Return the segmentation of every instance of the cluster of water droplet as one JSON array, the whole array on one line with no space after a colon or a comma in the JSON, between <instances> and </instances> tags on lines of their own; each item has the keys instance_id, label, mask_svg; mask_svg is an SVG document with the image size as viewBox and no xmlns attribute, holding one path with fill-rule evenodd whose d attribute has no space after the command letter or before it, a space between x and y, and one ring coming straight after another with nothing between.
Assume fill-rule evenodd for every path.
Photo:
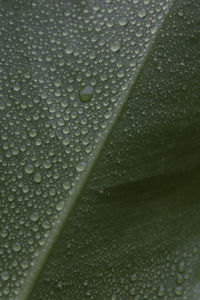
<instances>
[{"instance_id":1,"label":"cluster of water droplet","mask_svg":"<svg viewBox=\"0 0 200 300\"><path fill-rule=\"evenodd\" d=\"M165 15L171 2L170 0L154 1L145 0L111 1L96 1L95 5L87 1L31 2L17 0L11 6L6 2L0 3L0 36L2 43L1 49L0 76L1 80L0 97L1 152L0 159L2 172L0 177L2 194L0 215L1 225L1 262L0 271L2 275L0 297L16 297L27 275L27 271L32 267L39 254L39 249L44 246L50 232L59 222L59 216L64 207L68 205L68 199L86 166L88 160L120 102L121 96L127 89L130 81L144 58L146 51Z\"/></svg>"}]
</instances>

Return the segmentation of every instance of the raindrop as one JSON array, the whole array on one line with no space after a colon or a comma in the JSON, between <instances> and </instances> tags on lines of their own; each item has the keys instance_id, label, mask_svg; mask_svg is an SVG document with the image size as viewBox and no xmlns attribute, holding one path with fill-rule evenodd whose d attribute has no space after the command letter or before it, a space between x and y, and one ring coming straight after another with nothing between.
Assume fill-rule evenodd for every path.
<instances>
[{"instance_id":1,"label":"raindrop","mask_svg":"<svg viewBox=\"0 0 200 300\"><path fill-rule=\"evenodd\" d=\"M164 296L165 292L165 290L163 286L161 285L159 288L158 293L158 297L160 297Z\"/></svg>"},{"instance_id":2,"label":"raindrop","mask_svg":"<svg viewBox=\"0 0 200 300\"><path fill-rule=\"evenodd\" d=\"M183 287L179 286L178 286L176 287L175 287L174 291L175 295L180 296L182 295L183 291Z\"/></svg>"},{"instance_id":3,"label":"raindrop","mask_svg":"<svg viewBox=\"0 0 200 300\"><path fill-rule=\"evenodd\" d=\"M131 277L131 281L133 281L133 282L137 280L137 276L135 272Z\"/></svg>"},{"instance_id":4,"label":"raindrop","mask_svg":"<svg viewBox=\"0 0 200 300\"><path fill-rule=\"evenodd\" d=\"M25 171L28 175L29 174L33 173L34 169L33 165L31 164L29 164L25 166Z\"/></svg>"},{"instance_id":5,"label":"raindrop","mask_svg":"<svg viewBox=\"0 0 200 300\"><path fill-rule=\"evenodd\" d=\"M61 211L63 209L64 205L64 201L62 201L56 204L56 209L57 211Z\"/></svg>"},{"instance_id":6,"label":"raindrop","mask_svg":"<svg viewBox=\"0 0 200 300\"><path fill-rule=\"evenodd\" d=\"M77 172L83 172L86 166L86 163L82 161L82 162L79 163L76 167Z\"/></svg>"},{"instance_id":7,"label":"raindrop","mask_svg":"<svg viewBox=\"0 0 200 300\"><path fill-rule=\"evenodd\" d=\"M21 250L21 244L20 246L19 242L15 242L13 245L13 250L17 252Z\"/></svg>"},{"instance_id":8,"label":"raindrop","mask_svg":"<svg viewBox=\"0 0 200 300\"><path fill-rule=\"evenodd\" d=\"M121 43L118 41L113 41L110 47L113 52L115 52L119 51L121 47Z\"/></svg>"},{"instance_id":9,"label":"raindrop","mask_svg":"<svg viewBox=\"0 0 200 300\"><path fill-rule=\"evenodd\" d=\"M146 10L144 9L142 9L138 11L138 15L140 18L144 18L146 15Z\"/></svg>"},{"instance_id":10,"label":"raindrop","mask_svg":"<svg viewBox=\"0 0 200 300\"><path fill-rule=\"evenodd\" d=\"M7 271L3 271L5 272L2 272L1 277L3 281L7 281L9 278L10 277L8 272Z\"/></svg>"},{"instance_id":11,"label":"raindrop","mask_svg":"<svg viewBox=\"0 0 200 300\"><path fill-rule=\"evenodd\" d=\"M126 26L128 24L128 20L127 17L124 16L119 19L119 24L122 26Z\"/></svg>"},{"instance_id":12,"label":"raindrop","mask_svg":"<svg viewBox=\"0 0 200 300\"><path fill-rule=\"evenodd\" d=\"M35 173L34 178L34 179L36 183L40 183L42 181L42 177L40 173L39 172Z\"/></svg>"},{"instance_id":13,"label":"raindrop","mask_svg":"<svg viewBox=\"0 0 200 300\"><path fill-rule=\"evenodd\" d=\"M92 97L93 91L94 90L93 87L88 85L89 86L86 86L81 90L79 94L81 102L88 102L90 101Z\"/></svg>"}]
</instances>

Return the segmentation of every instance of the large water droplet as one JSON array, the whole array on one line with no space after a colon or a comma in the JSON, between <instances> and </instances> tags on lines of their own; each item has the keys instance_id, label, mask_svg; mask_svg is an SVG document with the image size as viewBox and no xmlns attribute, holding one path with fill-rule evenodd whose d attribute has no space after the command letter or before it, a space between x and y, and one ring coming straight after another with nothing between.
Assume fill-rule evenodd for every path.
<instances>
[{"instance_id":1,"label":"large water droplet","mask_svg":"<svg viewBox=\"0 0 200 300\"><path fill-rule=\"evenodd\" d=\"M81 102L88 102L90 101L92 97L93 91L94 90L93 87L88 85L89 86L86 86L81 90L79 94Z\"/></svg>"}]
</instances>

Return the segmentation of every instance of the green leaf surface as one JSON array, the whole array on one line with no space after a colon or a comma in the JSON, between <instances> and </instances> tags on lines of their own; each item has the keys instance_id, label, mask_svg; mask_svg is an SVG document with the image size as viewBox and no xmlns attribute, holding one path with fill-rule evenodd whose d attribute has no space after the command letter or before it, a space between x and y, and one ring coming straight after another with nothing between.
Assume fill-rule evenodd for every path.
<instances>
[{"instance_id":1,"label":"green leaf surface","mask_svg":"<svg viewBox=\"0 0 200 300\"><path fill-rule=\"evenodd\" d=\"M1 174L1 201L0 220L1 232L0 299L28 299L77 300L81 299L140 300L146 299L195 300L200 299L200 202L200 132L200 55L200 3L196 0L173 1L162 0L48 1L1 1L0 2L0 74Z\"/></svg>"}]
</instances>

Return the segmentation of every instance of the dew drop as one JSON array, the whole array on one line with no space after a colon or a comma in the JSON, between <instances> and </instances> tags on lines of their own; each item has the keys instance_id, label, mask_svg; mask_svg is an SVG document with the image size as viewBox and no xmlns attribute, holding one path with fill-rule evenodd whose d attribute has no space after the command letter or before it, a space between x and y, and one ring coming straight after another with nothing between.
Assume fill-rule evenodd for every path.
<instances>
[{"instance_id":1,"label":"dew drop","mask_svg":"<svg viewBox=\"0 0 200 300\"><path fill-rule=\"evenodd\" d=\"M181 273L177 273L176 276L176 283L178 284L182 284L183 282L183 275Z\"/></svg>"},{"instance_id":2,"label":"dew drop","mask_svg":"<svg viewBox=\"0 0 200 300\"><path fill-rule=\"evenodd\" d=\"M63 187L65 190L69 190L70 188L70 183L67 181L63 183Z\"/></svg>"},{"instance_id":3,"label":"dew drop","mask_svg":"<svg viewBox=\"0 0 200 300\"><path fill-rule=\"evenodd\" d=\"M21 246L19 242L15 242L13 245L13 250L17 252L21 250Z\"/></svg>"},{"instance_id":4,"label":"dew drop","mask_svg":"<svg viewBox=\"0 0 200 300\"><path fill-rule=\"evenodd\" d=\"M131 281L133 281L133 282L137 280L137 276L135 272L131 277Z\"/></svg>"},{"instance_id":5,"label":"dew drop","mask_svg":"<svg viewBox=\"0 0 200 300\"><path fill-rule=\"evenodd\" d=\"M86 166L86 163L83 161L79 163L76 167L77 172L83 172Z\"/></svg>"},{"instance_id":6,"label":"dew drop","mask_svg":"<svg viewBox=\"0 0 200 300\"><path fill-rule=\"evenodd\" d=\"M119 19L119 24L122 26L126 26L128 24L128 20L127 17L124 16Z\"/></svg>"},{"instance_id":7,"label":"dew drop","mask_svg":"<svg viewBox=\"0 0 200 300\"><path fill-rule=\"evenodd\" d=\"M37 212L33 212L31 215L31 220L35 222L38 221L39 217L39 213Z\"/></svg>"},{"instance_id":8,"label":"dew drop","mask_svg":"<svg viewBox=\"0 0 200 300\"><path fill-rule=\"evenodd\" d=\"M165 290L163 286L161 285L159 288L158 293L158 297L160 297L164 296L165 292Z\"/></svg>"},{"instance_id":9,"label":"dew drop","mask_svg":"<svg viewBox=\"0 0 200 300\"><path fill-rule=\"evenodd\" d=\"M146 15L146 10L144 9L142 9L138 11L138 15L140 18L144 18Z\"/></svg>"},{"instance_id":10,"label":"dew drop","mask_svg":"<svg viewBox=\"0 0 200 300\"><path fill-rule=\"evenodd\" d=\"M8 272L7 271L3 271L5 272L2 272L1 277L3 281L7 281L9 278L10 277Z\"/></svg>"},{"instance_id":11,"label":"dew drop","mask_svg":"<svg viewBox=\"0 0 200 300\"><path fill-rule=\"evenodd\" d=\"M113 41L110 47L113 52L115 52L119 51L121 47L121 43L118 41Z\"/></svg>"},{"instance_id":12,"label":"dew drop","mask_svg":"<svg viewBox=\"0 0 200 300\"><path fill-rule=\"evenodd\" d=\"M79 95L81 102L88 102L90 101L92 97L93 91L94 90L93 87L88 85L89 86L85 86L80 92Z\"/></svg>"},{"instance_id":13,"label":"dew drop","mask_svg":"<svg viewBox=\"0 0 200 300\"><path fill-rule=\"evenodd\" d=\"M50 222L46 220L47 221L43 221L42 226L44 229L50 229L51 227L51 226Z\"/></svg>"},{"instance_id":14,"label":"dew drop","mask_svg":"<svg viewBox=\"0 0 200 300\"><path fill-rule=\"evenodd\" d=\"M56 209L57 211L61 211L63 209L64 205L64 201L62 201L56 204Z\"/></svg>"},{"instance_id":15,"label":"dew drop","mask_svg":"<svg viewBox=\"0 0 200 300\"><path fill-rule=\"evenodd\" d=\"M178 266L178 269L180 273L184 272L185 266L184 261L182 262L180 262Z\"/></svg>"},{"instance_id":16,"label":"dew drop","mask_svg":"<svg viewBox=\"0 0 200 300\"><path fill-rule=\"evenodd\" d=\"M131 288L130 291L130 295L133 295L134 297L135 293L135 288Z\"/></svg>"},{"instance_id":17,"label":"dew drop","mask_svg":"<svg viewBox=\"0 0 200 300\"><path fill-rule=\"evenodd\" d=\"M40 173L39 172L35 173L34 178L34 179L36 183L40 183L42 181L42 177Z\"/></svg>"},{"instance_id":18,"label":"dew drop","mask_svg":"<svg viewBox=\"0 0 200 300\"><path fill-rule=\"evenodd\" d=\"M175 295L180 296L182 295L183 291L183 287L179 286L178 286L176 287L175 287L174 291Z\"/></svg>"},{"instance_id":19,"label":"dew drop","mask_svg":"<svg viewBox=\"0 0 200 300\"><path fill-rule=\"evenodd\" d=\"M25 172L28 174L32 174L34 170L34 168L32 164L29 164L25 166Z\"/></svg>"},{"instance_id":20,"label":"dew drop","mask_svg":"<svg viewBox=\"0 0 200 300\"><path fill-rule=\"evenodd\" d=\"M47 169L51 168L51 161L49 160L45 160L47 161L44 161L43 165L45 169Z\"/></svg>"},{"instance_id":21,"label":"dew drop","mask_svg":"<svg viewBox=\"0 0 200 300\"><path fill-rule=\"evenodd\" d=\"M73 52L73 48L70 46L66 48L65 51L66 54L72 54Z\"/></svg>"},{"instance_id":22,"label":"dew drop","mask_svg":"<svg viewBox=\"0 0 200 300\"><path fill-rule=\"evenodd\" d=\"M29 265L28 261L26 260L24 260L21 264L21 265L23 269L27 269Z\"/></svg>"}]
</instances>

